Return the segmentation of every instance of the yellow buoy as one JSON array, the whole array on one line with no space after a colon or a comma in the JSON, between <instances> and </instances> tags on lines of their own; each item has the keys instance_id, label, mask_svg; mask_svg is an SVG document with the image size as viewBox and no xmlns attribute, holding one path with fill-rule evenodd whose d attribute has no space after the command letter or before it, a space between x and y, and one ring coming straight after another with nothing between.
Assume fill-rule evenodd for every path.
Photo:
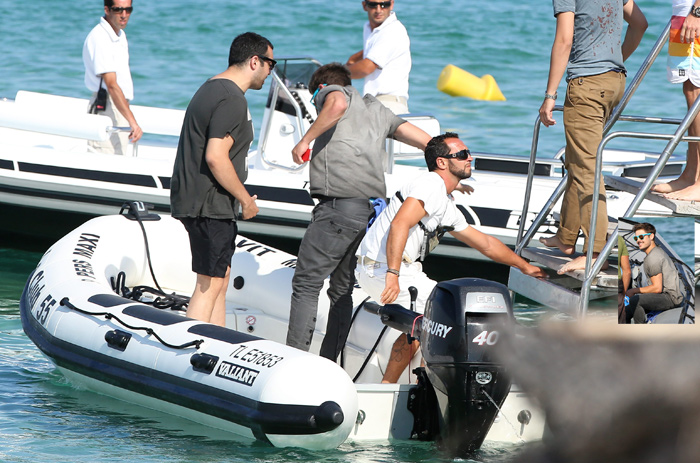
<instances>
[{"instance_id":1,"label":"yellow buoy","mask_svg":"<svg viewBox=\"0 0 700 463\"><path fill-rule=\"evenodd\" d=\"M500 90L495 80L492 76L487 74L480 78L449 63L441 72L437 82L437 89L451 96L462 96L480 100L497 101L505 101L506 99Z\"/></svg>"}]
</instances>

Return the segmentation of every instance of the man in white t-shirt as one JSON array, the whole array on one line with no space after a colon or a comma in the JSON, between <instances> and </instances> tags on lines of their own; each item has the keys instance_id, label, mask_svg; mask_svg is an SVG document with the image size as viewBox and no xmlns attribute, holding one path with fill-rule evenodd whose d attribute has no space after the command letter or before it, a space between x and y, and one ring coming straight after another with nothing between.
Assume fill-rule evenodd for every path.
<instances>
[{"instance_id":1,"label":"man in white t-shirt","mask_svg":"<svg viewBox=\"0 0 700 463\"><path fill-rule=\"evenodd\" d=\"M421 256L427 254L424 243L426 235L430 235L441 227L450 227L446 230L459 240L497 262L518 268L527 275L546 278L544 270L530 264L518 256L500 241L469 226L463 214L457 209L451 194L458 186L461 180L471 176L471 154L456 133L448 133L432 138L425 149L425 159L429 171L405 184L391 199L388 206L375 220L358 248L358 263L355 276L363 290L381 304L398 303L408 308L410 299L408 289L411 285L418 289L416 312L423 313L426 301L436 284L422 271ZM419 346L417 342L409 346L405 335L401 335L394 344L392 355L382 381L386 383L396 382Z\"/></svg>"},{"instance_id":2,"label":"man in white t-shirt","mask_svg":"<svg viewBox=\"0 0 700 463\"><path fill-rule=\"evenodd\" d=\"M83 58L85 69L85 85L93 94L88 108L88 112L110 116L115 127L130 126L130 132L114 133L106 142L89 141L89 149L94 152L125 155L129 139L133 144L140 139L143 133L130 108L129 103L134 97L133 81L130 73L128 43L124 30L133 12L132 0L104 0L104 15L88 35L83 45ZM99 88L107 89L107 97L103 109L100 103L96 104Z\"/></svg>"},{"instance_id":3,"label":"man in white t-shirt","mask_svg":"<svg viewBox=\"0 0 700 463\"><path fill-rule=\"evenodd\" d=\"M362 50L352 55L348 60L346 64L350 71L353 79L365 78L364 94L369 94L374 96L396 114L405 114L409 112L407 104L408 97L409 75L411 68L410 40L406 29L393 12L394 0L382 1L373 1L365 0L362 7L368 14L368 22L364 25L363 36L364 46Z\"/></svg>"}]
</instances>

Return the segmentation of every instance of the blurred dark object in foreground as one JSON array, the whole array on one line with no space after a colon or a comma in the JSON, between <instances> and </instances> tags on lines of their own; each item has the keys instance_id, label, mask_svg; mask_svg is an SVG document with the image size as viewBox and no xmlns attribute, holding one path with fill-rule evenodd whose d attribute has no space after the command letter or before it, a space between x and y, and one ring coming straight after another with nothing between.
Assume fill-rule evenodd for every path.
<instances>
[{"instance_id":1,"label":"blurred dark object in foreground","mask_svg":"<svg viewBox=\"0 0 700 463\"><path fill-rule=\"evenodd\" d=\"M508 369L514 382L519 384L544 410L550 431L542 442L519 454L514 461L521 463L700 463L700 333L692 326L625 327L615 324L595 322L554 323L534 329L523 329L504 337L499 346L499 358Z\"/></svg>"}]
</instances>

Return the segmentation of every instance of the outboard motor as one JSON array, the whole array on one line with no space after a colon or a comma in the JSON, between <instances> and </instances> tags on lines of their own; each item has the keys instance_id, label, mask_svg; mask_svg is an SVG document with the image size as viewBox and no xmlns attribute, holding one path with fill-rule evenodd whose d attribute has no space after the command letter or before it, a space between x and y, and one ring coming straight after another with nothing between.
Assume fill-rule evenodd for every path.
<instances>
[{"instance_id":1,"label":"outboard motor","mask_svg":"<svg viewBox=\"0 0 700 463\"><path fill-rule=\"evenodd\" d=\"M495 363L493 349L505 328L511 325L514 321L510 296L505 285L481 279L465 278L438 283L427 302L422 325L421 347L426 366L427 376L435 391L439 405L440 443L450 454L465 455L480 447L509 391L511 383L503 367Z\"/></svg>"},{"instance_id":2,"label":"outboard motor","mask_svg":"<svg viewBox=\"0 0 700 463\"><path fill-rule=\"evenodd\" d=\"M416 370L419 383L412 396L419 398L408 404L415 417L414 436L421 440L435 439L450 456L463 457L480 448L501 406L510 390L511 383L502 366L495 363L493 350L503 331L514 322L509 292L504 285L482 279L464 278L439 283L428 298L422 323L419 319L420 315L397 305L364 304L366 310L379 314L385 324L419 339L426 366L424 371ZM437 429L433 429L433 423L437 423Z\"/></svg>"}]
</instances>

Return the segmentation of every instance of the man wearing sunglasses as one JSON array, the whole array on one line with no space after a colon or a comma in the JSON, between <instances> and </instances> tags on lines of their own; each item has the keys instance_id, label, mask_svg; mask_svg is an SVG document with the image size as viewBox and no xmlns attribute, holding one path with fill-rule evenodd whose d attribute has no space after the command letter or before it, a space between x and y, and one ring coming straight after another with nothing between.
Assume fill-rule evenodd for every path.
<instances>
[{"instance_id":1,"label":"man wearing sunglasses","mask_svg":"<svg viewBox=\"0 0 700 463\"><path fill-rule=\"evenodd\" d=\"M654 240L656 231L654 225L647 223L640 223L633 227L633 238L636 242L639 249L646 253L643 267L650 284L642 287L628 289L626 294L629 298L629 303L626 308L626 323L630 323L633 318L636 324L645 323L648 312L658 312L671 309L681 304L683 300L680 278L673 262L666 252L655 244Z\"/></svg>"},{"instance_id":2,"label":"man wearing sunglasses","mask_svg":"<svg viewBox=\"0 0 700 463\"><path fill-rule=\"evenodd\" d=\"M225 297L237 232L236 220L240 206L243 221L257 216L256 195L251 196L243 184L247 177L248 152L253 141L254 131L245 95L248 89L259 90L274 66L273 47L269 40L253 32L246 32L236 37L229 48L228 69L204 82L192 98L186 110L176 155L171 183L171 206L172 216L181 220L189 235L192 258L192 270L197 274L196 285L187 310L187 317L225 326Z\"/></svg>"},{"instance_id":3,"label":"man wearing sunglasses","mask_svg":"<svg viewBox=\"0 0 700 463\"><path fill-rule=\"evenodd\" d=\"M104 142L92 141L88 143L90 150L96 152L125 155L129 141L136 143L141 137L143 133L130 108L129 103L134 98L134 89L129 64L129 52L125 29L133 11L132 0L104 0L104 15L88 35L83 45L83 58L85 70L85 86L93 92L88 110L92 113L102 114L111 118L113 125L118 127L129 126L131 131L114 133ZM105 96L104 101L97 96Z\"/></svg>"},{"instance_id":4,"label":"man wearing sunglasses","mask_svg":"<svg viewBox=\"0 0 700 463\"><path fill-rule=\"evenodd\" d=\"M365 83L363 92L374 96L396 114L405 114L409 112L407 104L409 83L408 81L411 68L410 40L404 26L397 18L393 10L394 0L376 2L367 0L362 2L363 8L368 14L368 21L363 28L363 49L350 57L346 64L350 71L353 79L365 78Z\"/></svg>"},{"instance_id":5,"label":"man wearing sunglasses","mask_svg":"<svg viewBox=\"0 0 700 463\"><path fill-rule=\"evenodd\" d=\"M449 132L431 139L425 150L425 159L429 171L404 184L392 198L387 207L377 218L362 241L358 250L357 279L363 290L381 304L398 303L408 308L410 304L409 287L414 286L418 291L416 312L423 313L427 299L436 283L423 272L420 261L425 234L440 227L450 227L453 236L496 262L516 267L526 274L540 278L546 278L546 274L541 268L531 265L494 237L487 235L468 225L464 216L457 208L451 194L459 186L460 181L471 176L471 153L457 135ZM396 383L418 348L418 342L410 344L402 333L395 342L392 351L392 356L386 368L383 382Z\"/></svg>"}]
</instances>

